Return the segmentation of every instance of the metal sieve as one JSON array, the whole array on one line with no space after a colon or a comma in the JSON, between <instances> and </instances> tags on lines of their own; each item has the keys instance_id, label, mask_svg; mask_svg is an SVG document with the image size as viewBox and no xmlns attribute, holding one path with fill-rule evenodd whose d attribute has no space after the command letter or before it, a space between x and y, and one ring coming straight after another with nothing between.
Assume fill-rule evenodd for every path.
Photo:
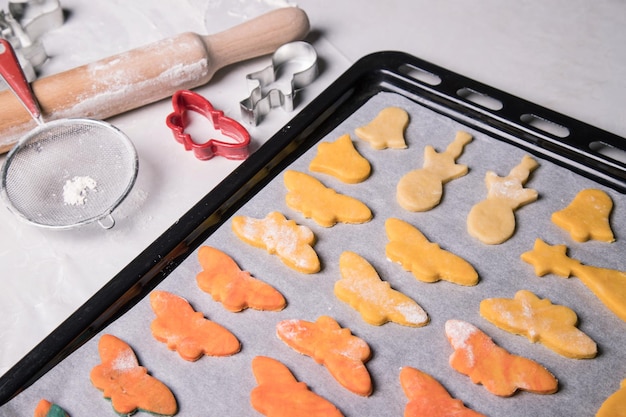
<instances>
[{"instance_id":1,"label":"metal sieve","mask_svg":"<svg viewBox=\"0 0 626 417\"><path fill-rule=\"evenodd\" d=\"M110 124L100 121L88 119L62 119L44 123L36 100L18 62L10 43L0 38L0 74L37 122L38 126L26 134L10 151L2 168L0 192L9 209L23 220L35 225L51 228L69 228L96 221L104 228L111 228L115 223L111 213L123 201L134 185L138 169L138 159L134 146L125 134Z\"/></svg>"}]
</instances>

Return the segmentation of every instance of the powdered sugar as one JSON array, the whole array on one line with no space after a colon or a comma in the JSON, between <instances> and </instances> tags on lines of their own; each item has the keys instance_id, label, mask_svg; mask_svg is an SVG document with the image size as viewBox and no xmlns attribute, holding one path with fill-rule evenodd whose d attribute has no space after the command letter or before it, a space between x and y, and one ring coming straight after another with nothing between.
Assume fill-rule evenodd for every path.
<instances>
[{"instance_id":1,"label":"powdered sugar","mask_svg":"<svg viewBox=\"0 0 626 417\"><path fill-rule=\"evenodd\" d=\"M67 180L63 188L63 197L65 204L77 206L78 205L84 205L87 199L88 194L96 190L97 183L94 179L88 176L76 176L71 179Z\"/></svg>"}]
</instances>

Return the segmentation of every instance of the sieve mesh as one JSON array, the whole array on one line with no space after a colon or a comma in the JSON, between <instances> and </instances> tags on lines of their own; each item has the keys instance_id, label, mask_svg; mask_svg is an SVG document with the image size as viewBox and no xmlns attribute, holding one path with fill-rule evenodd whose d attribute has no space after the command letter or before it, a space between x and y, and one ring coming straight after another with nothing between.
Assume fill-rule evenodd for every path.
<instances>
[{"instance_id":1,"label":"sieve mesh","mask_svg":"<svg viewBox=\"0 0 626 417\"><path fill-rule=\"evenodd\" d=\"M131 142L122 132L107 123L88 119L66 119L46 123L33 130L14 147L7 157L2 174L2 193L10 209L27 221L38 225L59 228L66 228L101 219L109 215L126 196L134 184L137 173L137 155ZM80 191L84 201L73 201L64 196L64 186L77 178L87 178L95 182L95 189L86 188Z\"/></svg>"}]
</instances>

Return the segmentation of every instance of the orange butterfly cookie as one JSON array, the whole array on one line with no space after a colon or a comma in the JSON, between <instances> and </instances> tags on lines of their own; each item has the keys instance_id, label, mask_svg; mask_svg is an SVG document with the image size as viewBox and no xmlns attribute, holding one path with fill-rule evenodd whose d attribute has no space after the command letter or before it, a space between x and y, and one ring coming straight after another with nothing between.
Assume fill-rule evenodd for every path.
<instances>
[{"instance_id":1,"label":"orange butterfly cookie","mask_svg":"<svg viewBox=\"0 0 626 417\"><path fill-rule=\"evenodd\" d=\"M515 294L514 299L500 298L492 298L481 301L480 306L480 314L486 319L500 328L512 333L526 336L532 342L540 342L549 348L566 357L579 359L596 357L597 351L597 345L592 339L576 327L578 319L576 313L568 307L552 304L549 299L541 299L531 292L526 290L520 290Z\"/></svg>"},{"instance_id":2,"label":"orange butterfly cookie","mask_svg":"<svg viewBox=\"0 0 626 417\"><path fill-rule=\"evenodd\" d=\"M62 408L57 405L52 403L45 399L41 399L34 412L34 417L68 417L68 415Z\"/></svg>"},{"instance_id":3,"label":"orange butterfly cookie","mask_svg":"<svg viewBox=\"0 0 626 417\"><path fill-rule=\"evenodd\" d=\"M232 220L232 230L243 241L253 246L265 249L268 253L277 255L284 264L300 272L307 273L317 273L320 269L320 262L317 254L312 246L316 240L312 231L308 227L296 224L294 220L288 220L279 212L271 212L263 219L257 219L246 216L235 216Z\"/></svg>"},{"instance_id":4,"label":"orange butterfly cookie","mask_svg":"<svg viewBox=\"0 0 626 417\"><path fill-rule=\"evenodd\" d=\"M511 396L519 389L539 394L552 394L558 390L558 381L551 373L542 366L532 360L512 354L497 345L486 334L470 323L459 320L448 320L445 325L446 336L454 349L449 361L452 368L463 374L469 376L473 383L481 384L490 392L499 396Z\"/></svg>"},{"instance_id":5,"label":"orange butterfly cookie","mask_svg":"<svg viewBox=\"0 0 626 417\"><path fill-rule=\"evenodd\" d=\"M314 322L293 319L280 321L277 325L277 337L299 353L312 357L318 363L324 365L330 373L343 387L356 394L363 396L369 396L372 391L371 379L365 363L371 356L369 345L361 339L353 335L348 328L343 328L332 318L328 316L321 316Z\"/></svg>"},{"instance_id":6,"label":"orange butterfly cookie","mask_svg":"<svg viewBox=\"0 0 626 417\"><path fill-rule=\"evenodd\" d=\"M504 242L512 236L516 227L516 223L514 211L521 206L533 202L539 197L536 190L523 188L531 172L538 167L538 163L527 154L518 165L511 170L508 176L500 177L492 171L487 172L485 180L488 191L487 198L473 206L467 217L467 227L469 234L486 244L499 244Z\"/></svg>"},{"instance_id":7,"label":"orange butterfly cookie","mask_svg":"<svg viewBox=\"0 0 626 417\"><path fill-rule=\"evenodd\" d=\"M396 193L397 200L401 207L409 211L420 212L430 210L440 203L443 192L443 184L468 174L468 166L455 163L456 159L460 156L465 145L472 140L472 136L467 132L459 131L453 141L444 152L439 153L430 145L425 148L423 167L409 172L403 176L397 184Z\"/></svg>"},{"instance_id":8,"label":"orange butterfly cookie","mask_svg":"<svg viewBox=\"0 0 626 417\"><path fill-rule=\"evenodd\" d=\"M343 182L351 184L360 183L369 177L371 170L371 166L368 160L361 155L355 148L349 134L345 134L333 142L323 142L318 145L317 154L311 161L309 165L309 169L314 172L324 173L332 176Z\"/></svg>"},{"instance_id":9,"label":"orange butterfly cookie","mask_svg":"<svg viewBox=\"0 0 626 417\"><path fill-rule=\"evenodd\" d=\"M409 115L404 109L397 107L387 107L379 112L375 118L366 125L355 129L356 135L361 139L369 143L372 148L379 150L387 148L403 149L407 147L404 136L404 132L409 122Z\"/></svg>"},{"instance_id":10,"label":"orange butterfly cookie","mask_svg":"<svg viewBox=\"0 0 626 417\"><path fill-rule=\"evenodd\" d=\"M342 413L331 402L309 390L305 383L297 381L287 367L277 360L263 356L258 356L252 359L252 370L258 385L251 392L251 403L254 409L268 417L341 417Z\"/></svg>"},{"instance_id":11,"label":"orange butterfly cookie","mask_svg":"<svg viewBox=\"0 0 626 417\"><path fill-rule=\"evenodd\" d=\"M614 235L610 225L609 218L613 207L613 203L610 196L604 191L596 189L586 189L579 192L569 206L552 214L551 219L553 223L570 233L571 238L578 242L584 242L590 240L604 241L609 243L615 241Z\"/></svg>"},{"instance_id":12,"label":"orange butterfly cookie","mask_svg":"<svg viewBox=\"0 0 626 417\"><path fill-rule=\"evenodd\" d=\"M285 307L286 302L282 294L270 285L251 276L249 272L242 271L233 259L223 252L215 248L203 245L198 252L198 259L203 270L195 277L199 288L210 294L215 301L221 302L226 309L233 312L238 312L248 308L259 310L279 311Z\"/></svg>"},{"instance_id":13,"label":"orange butterfly cookie","mask_svg":"<svg viewBox=\"0 0 626 417\"><path fill-rule=\"evenodd\" d=\"M626 378L621 383L619 389L605 400L598 411L595 417L626 417Z\"/></svg>"},{"instance_id":14,"label":"orange butterfly cookie","mask_svg":"<svg viewBox=\"0 0 626 417\"><path fill-rule=\"evenodd\" d=\"M222 326L205 318L201 312L196 312L187 301L183 298L165 291L155 291L150 294L151 306L157 317L151 324L151 331L155 339L166 344L169 349L177 351L182 358L188 361L195 361L204 355L213 356L228 356L239 352L240 344L237 338L228 330Z\"/></svg>"},{"instance_id":15,"label":"orange butterfly cookie","mask_svg":"<svg viewBox=\"0 0 626 417\"><path fill-rule=\"evenodd\" d=\"M118 414L127 416L139 410L166 416L171 416L177 413L178 408L176 400L169 388L159 380L149 375L147 369L139 365L134 352L130 346L120 339L110 334L105 334L99 339L98 350L102 363L94 367L89 375L94 386L103 391L104 397L110 399L114 410Z\"/></svg>"},{"instance_id":16,"label":"orange butterfly cookie","mask_svg":"<svg viewBox=\"0 0 626 417\"><path fill-rule=\"evenodd\" d=\"M608 308L621 319L626 321L626 272L611 269L585 265L575 259L568 257L566 253L567 249L566 245L557 245L551 246L540 239L536 239L533 249L520 255L522 260L533 265L537 276L542 276L551 273L567 278L574 276L578 277L600 300Z\"/></svg>"},{"instance_id":17,"label":"orange butterfly cookie","mask_svg":"<svg viewBox=\"0 0 626 417\"><path fill-rule=\"evenodd\" d=\"M432 243L416 228L407 222L394 218L388 218L385 223L386 232L390 242L386 246L386 256L390 261L399 263L406 270L412 272L416 279L425 282L435 282L442 279L459 285L472 286L478 283L478 275L472 265L460 257L442 249L437 243Z\"/></svg>"},{"instance_id":18,"label":"orange butterfly cookie","mask_svg":"<svg viewBox=\"0 0 626 417\"><path fill-rule=\"evenodd\" d=\"M429 319L425 311L413 300L402 293L391 288L388 282L382 281L374 268L363 258L355 253L346 251L340 255L340 269L342 278L335 283L334 292L339 299L347 303L357 310L366 322L378 326L390 321L403 325L415 327L422 326L428 323Z\"/></svg>"},{"instance_id":19,"label":"orange butterfly cookie","mask_svg":"<svg viewBox=\"0 0 626 417\"><path fill-rule=\"evenodd\" d=\"M474 411L466 407L463 402L450 396L447 390L435 379L431 376L417 369L408 366L402 368L400 372L400 382L403 390L409 401L405 408L404 417L480 417L485 415Z\"/></svg>"},{"instance_id":20,"label":"orange butterfly cookie","mask_svg":"<svg viewBox=\"0 0 626 417\"><path fill-rule=\"evenodd\" d=\"M302 213L306 218L311 218L318 224L324 227L331 227L338 223L358 224L368 222L372 217L371 210L358 199L338 193L334 190L325 186L317 179L307 174L291 170L287 170L284 174L284 182L287 189L286 202L287 206Z\"/></svg>"}]
</instances>

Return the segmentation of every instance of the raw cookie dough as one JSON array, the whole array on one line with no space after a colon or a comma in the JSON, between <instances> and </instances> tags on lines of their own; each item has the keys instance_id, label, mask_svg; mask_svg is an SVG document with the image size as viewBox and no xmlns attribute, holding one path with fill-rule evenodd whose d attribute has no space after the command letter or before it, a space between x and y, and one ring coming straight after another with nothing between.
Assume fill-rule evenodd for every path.
<instances>
[{"instance_id":1,"label":"raw cookie dough","mask_svg":"<svg viewBox=\"0 0 626 417\"><path fill-rule=\"evenodd\" d=\"M277 337L297 352L312 357L318 364L323 364L334 378L346 389L361 396L369 396L373 389L370 375L364 363L369 360L371 353L369 346L365 341L351 334L351 330L341 327L331 316L320 316L315 322L293 319L280 321L276 327Z\"/></svg>"},{"instance_id":2,"label":"raw cookie dough","mask_svg":"<svg viewBox=\"0 0 626 417\"><path fill-rule=\"evenodd\" d=\"M387 148L402 149L407 147L404 136L404 132L409 122L409 115L404 109L397 107L387 107L379 112L377 116L372 121L366 125L355 129L355 134L361 139L369 143L372 148L379 150Z\"/></svg>"},{"instance_id":3,"label":"raw cookie dough","mask_svg":"<svg viewBox=\"0 0 626 417\"><path fill-rule=\"evenodd\" d=\"M606 192L596 189L586 189L579 192L572 201L569 206L552 214L551 219L553 223L570 233L571 238L578 242L585 242L589 240L596 240L609 243L615 241L614 235L610 225L609 218L613 207L613 203L611 197Z\"/></svg>"},{"instance_id":4,"label":"raw cookie dough","mask_svg":"<svg viewBox=\"0 0 626 417\"><path fill-rule=\"evenodd\" d=\"M509 239L514 233L516 226L514 211L521 206L535 201L538 197L537 190L523 188L532 170L537 169L538 163L527 155L522 158L521 163L511 170L508 176L500 177L492 171L487 172L485 180L488 191L488 198L473 206L467 218L467 227L469 234L486 244L500 244Z\"/></svg>"},{"instance_id":5,"label":"raw cookie dough","mask_svg":"<svg viewBox=\"0 0 626 417\"><path fill-rule=\"evenodd\" d=\"M548 299L541 299L531 292L526 290L519 290L512 299L504 298L491 298L482 300L480 304L480 315L490 322L500 328L512 333L525 336L532 342L539 342L554 351L566 357L578 359L595 357L597 353L597 345L592 339L576 327L578 320L576 313L570 308L560 305L555 305Z\"/></svg>"},{"instance_id":6,"label":"raw cookie dough","mask_svg":"<svg viewBox=\"0 0 626 417\"><path fill-rule=\"evenodd\" d=\"M443 152L439 153L430 145L425 147L423 167L409 172L402 177L396 186L396 199L400 206L408 211L421 212L430 210L440 203L443 192L443 184L467 174L468 166L455 163L456 159L460 156L465 145L471 141L472 137L468 132L458 131L454 140Z\"/></svg>"},{"instance_id":7,"label":"raw cookie dough","mask_svg":"<svg viewBox=\"0 0 626 417\"><path fill-rule=\"evenodd\" d=\"M318 172L330 175L345 183L354 184L362 182L368 178L371 172L371 166L368 160L361 155L355 148L349 134L345 134L333 142L323 142L318 145L317 150L317 154L311 161L309 165L309 169L314 172Z\"/></svg>"},{"instance_id":8,"label":"raw cookie dough","mask_svg":"<svg viewBox=\"0 0 626 417\"><path fill-rule=\"evenodd\" d=\"M257 219L246 216L235 216L232 220L232 230L239 238L250 245L264 249L271 254L276 254L284 264L297 271L310 274L320 271L320 262L317 254L312 246L315 242L315 237L312 231L308 227L296 224L294 220L288 220L279 212L270 212L264 219Z\"/></svg>"},{"instance_id":9,"label":"raw cookie dough","mask_svg":"<svg viewBox=\"0 0 626 417\"><path fill-rule=\"evenodd\" d=\"M390 217L385 223L385 227L389 242L386 246L386 256L390 261L399 263L406 270L412 272L416 279L425 282L435 282L442 279L459 285L472 286L478 284L478 275L474 268L464 259L441 248L438 244L430 242L417 228L402 220Z\"/></svg>"},{"instance_id":10,"label":"raw cookie dough","mask_svg":"<svg viewBox=\"0 0 626 417\"><path fill-rule=\"evenodd\" d=\"M284 182L288 192L285 199L287 206L302 213L306 218L311 218L319 225L325 227L331 227L338 223L359 224L367 222L372 219L372 212L364 203L355 198L338 193L334 190L325 186L317 179L307 174L292 170L287 170L284 174Z\"/></svg>"},{"instance_id":11,"label":"raw cookie dough","mask_svg":"<svg viewBox=\"0 0 626 417\"><path fill-rule=\"evenodd\" d=\"M426 325L429 319L425 311L412 299L400 292L391 288L388 282L382 281L376 271L364 258L353 252L346 251L341 254L339 262L342 278L335 283L334 292L338 299L347 303L360 313L362 317L367 323L379 326L390 321L404 326L418 327Z\"/></svg>"},{"instance_id":12,"label":"raw cookie dough","mask_svg":"<svg viewBox=\"0 0 626 417\"><path fill-rule=\"evenodd\" d=\"M601 302L621 319L626 321L626 272L605 268L584 265L577 260L566 256L567 248L564 244L551 246L540 239L536 239L533 249L520 255L522 260L534 266L535 274L540 277L550 273L566 278L576 276L599 298Z\"/></svg>"},{"instance_id":13,"label":"raw cookie dough","mask_svg":"<svg viewBox=\"0 0 626 417\"><path fill-rule=\"evenodd\" d=\"M463 374L468 375L472 382L483 385L490 392L496 395L506 397L511 396L519 389L539 394L551 394L556 392L558 388L558 381L551 373L538 363L526 358L512 354L495 344L490 337L473 325L467 322L459 320L448 320L445 324L445 330L447 338L454 349L449 361L452 368Z\"/></svg>"}]
</instances>

